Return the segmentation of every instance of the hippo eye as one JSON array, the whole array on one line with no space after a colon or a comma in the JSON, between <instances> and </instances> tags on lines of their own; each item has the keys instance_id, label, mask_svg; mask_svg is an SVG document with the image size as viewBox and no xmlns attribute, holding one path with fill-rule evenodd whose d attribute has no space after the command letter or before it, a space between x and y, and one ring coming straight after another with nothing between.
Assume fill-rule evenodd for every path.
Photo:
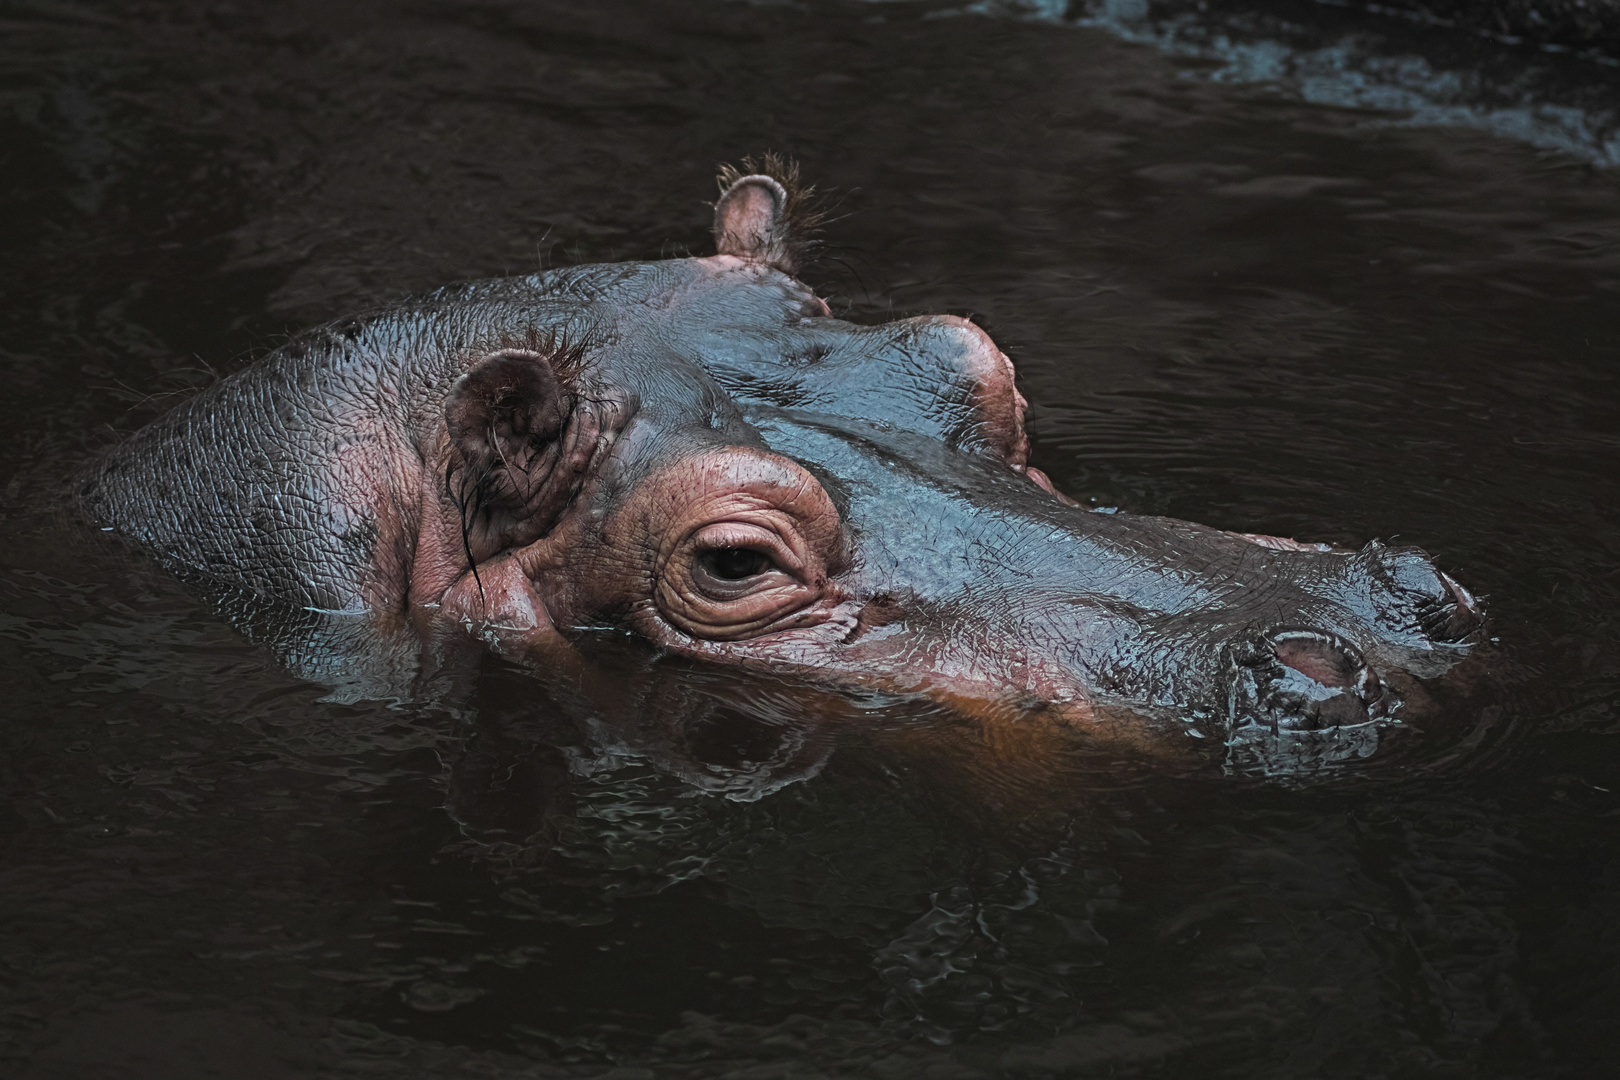
<instances>
[{"instance_id":1,"label":"hippo eye","mask_svg":"<svg viewBox=\"0 0 1620 1080\"><path fill-rule=\"evenodd\" d=\"M754 511L746 518L741 514L705 525L686 537L684 549L665 562L655 593L660 608L672 623L694 636L722 640L740 640L793 617L818 598L823 588L813 564L807 567L797 526L788 516Z\"/></svg>"},{"instance_id":2,"label":"hippo eye","mask_svg":"<svg viewBox=\"0 0 1620 1080\"><path fill-rule=\"evenodd\" d=\"M843 568L843 530L835 507L814 477L793 462L741 447L728 447L700 458L680 460L635 527L658 546L651 566L653 611L638 606L634 610L655 638L671 635L685 648L697 641L735 642L819 626L838 603L828 578Z\"/></svg>"},{"instance_id":3,"label":"hippo eye","mask_svg":"<svg viewBox=\"0 0 1620 1080\"><path fill-rule=\"evenodd\" d=\"M698 557L703 568L716 578L725 581L738 581L758 575L775 564L766 553L747 548L728 547L705 551Z\"/></svg>"},{"instance_id":4,"label":"hippo eye","mask_svg":"<svg viewBox=\"0 0 1620 1080\"><path fill-rule=\"evenodd\" d=\"M727 545L701 549L695 554L690 567L689 580L700 593L714 601L729 603L745 598L770 582L774 571L779 571L779 564L771 554L753 547Z\"/></svg>"}]
</instances>

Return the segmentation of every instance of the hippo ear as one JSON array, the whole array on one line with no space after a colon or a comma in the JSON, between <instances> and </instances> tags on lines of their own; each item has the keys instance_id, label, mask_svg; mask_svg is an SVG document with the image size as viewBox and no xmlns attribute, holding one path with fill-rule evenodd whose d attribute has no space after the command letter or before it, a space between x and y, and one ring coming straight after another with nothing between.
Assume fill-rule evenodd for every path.
<instances>
[{"instance_id":1,"label":"hippo ear","mask_svg":"<svg viewBox=\"0 0 1620 1080\"><path fill-rule=\"evenodd\" d=\"M739 177L725 189L716 205L713 230L719 253L764 261L775 264L787 256L786 231L788 192L776 179L761 173Z\"/></svg>"},{"instance_id":2,"label":"hippo ear","mask_svg":"<svg viewBox=\"0 0 1620 1080\"><path fill-rule=\"evenodd\" d=\"M812 238L828 220L828 205L814 186L801 183L799 165L790 158L769 151L758 158L743 158L740 168L722 164L717 179L722 194L715 207L713 231L719 253L759 261L789 274L796 274L804 258L815 246Z\"/></svg>"},{"instance_id":3,"label":"hippo ear","mask_svg":"<svg viewBox=\"0 0 1620 1080\"><path fill-rule=\"evenodd\" d=\"M463 515L515 515L532 523L527 532L546 530L555 511L558 465L565 454L565 431L574 407L573 397L561 385L547 356L523 350L503 350L479 360L453 386L444 411L448 433L462 467L449 470L450 492L463 509Z\"/></svg>"},{"instance_id":4,"label":"hippo ear","mask_svg":"<svg viewBox=\"0 0 1620 1080\"><path fill-rule=\"evenodd\" d=\"M445 411L450 437L469 469L483 471L497 461L525 470L533 457L560 436L570 405L545 356L521 350L505 350L481 359L453 386Z\"/></svg>"},{"instance_id":5,"label":"hippo ear","mask_svg":"<svg viewBox=\"0 0 1620 1080\"><path fill-rule=\"evenodd\" d=\"M740 176L729 185L714 206L714 244L721 254L730 254L763 262L791 274L798 268L800 244L794 243L789 226L791 203L795 199L779 181L760 173L750 176Z\"/></svg>"}]
</instances>

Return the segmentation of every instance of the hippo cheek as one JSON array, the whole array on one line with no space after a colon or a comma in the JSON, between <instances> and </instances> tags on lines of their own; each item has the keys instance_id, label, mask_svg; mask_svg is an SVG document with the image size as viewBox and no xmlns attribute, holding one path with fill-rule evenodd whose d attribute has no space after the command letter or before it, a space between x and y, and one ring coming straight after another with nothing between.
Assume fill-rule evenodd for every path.
<instances>
[{"instance_id":1,"label":"hippo cheek","mask_svg":"<svg viewBox=\"0 0 1620 1080\"><path fill-rule=\"evenodd\" d=\"M846 602L829 622L803 631L796 630L729 645L729 658L790 665L817 678L842 685L926 698L949 707L953 712L983 720L1008 721L1037 717L1067 722L1093 718L1093 695L1069 645L1038 623L998 617L994 603L988 603L973 617L962 614L960 601L937 601L879 593L862 602Z\"/></svg>"},{"instance_id":2,"label":"hippo cheek","mask_svg":"<svg viewBox=\"0 0 1620 1080\"><path fill-rule=\"evenodd\" d=\"M1071 668L1060 661L1055 651L996 631L992 626L966 626L943 633L932 620L895 622L860 633L852 643L841 646L832 662L879 681L884 688L923 693L978 713L986 709L999 711L1083 707L1090 696ZM870 620L863 611L862 630Z\"/></svg>"}]
</instances>

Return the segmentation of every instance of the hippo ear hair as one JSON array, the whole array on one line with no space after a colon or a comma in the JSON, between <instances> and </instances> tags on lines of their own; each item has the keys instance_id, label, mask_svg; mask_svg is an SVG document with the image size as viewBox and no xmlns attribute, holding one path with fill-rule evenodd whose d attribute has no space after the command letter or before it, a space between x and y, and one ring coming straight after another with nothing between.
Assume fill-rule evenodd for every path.
<instances>
[{"instance_id":1,"label":"hippo ear hair","mask_svg":"<svg viewBox=\"0 0 1620 1080\"><path fill-rule=\"evenodd\" d=\"M825 220L825 213L816 207L815 188L800 183L798 163L769 152L760 159L744 158L740 168L722 164L717 179L722 194L715 206L713 232L719 253L761 261L791 275L798 270L809 247L810 237Z\"/></svg>"},{"instance_id":2,"label":"hippo ear hair","mask_svg":"<svg viewBox=\"0 0 1620 1080\"><path fill-rule=\"evenodd\" d=\"M508 540L542 535L570 493L573 469L569 424L576 407L573 396L559 380L551 358L538 352L507 348L479 359L453 386L443 412L455 456L446 474L446 492L460 508L464 531L493 528Z\"/></svg>"},{"instance_id":3,"label":"hippo ear hair","mask_svg":"<svg viewBox=\"0 0 1620 1080\"><path fill-rule=\"evenodd\" d=\"M558 438L568 417L569 401L545 355L523 350L504 350L481 359L454 384L445 411L449 436L470 472L483 473L498 463L528 473L532 471L530 459Z\"/></svg>"}]
</instances>

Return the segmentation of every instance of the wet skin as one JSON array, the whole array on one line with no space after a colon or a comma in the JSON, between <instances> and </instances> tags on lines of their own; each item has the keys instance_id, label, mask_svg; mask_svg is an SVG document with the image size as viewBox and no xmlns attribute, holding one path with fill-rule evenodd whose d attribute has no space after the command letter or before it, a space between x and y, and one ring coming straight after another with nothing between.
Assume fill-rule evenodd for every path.
<instances>
[{"instance_id":1,"label":"wet skin","mask_svg":"<svg viewBox=\"0 0 1620 1080\"><path fill-rule=\"evenodd\" d=\"M976 325L943 315L865 327L839 321L794 277L789 191L767 176L737 180L716 208L716 257L591 266L449 288L422 301L317 329L186 403L115 449L80 489L91 518L133 539L171 569L211 587L369 623L406 622L431 637L455 626L544 668L583 630L624 629L666 651L731 666L794 672L841 686L930 695L973 711L1043 714L1141 732L1251 725L1312 730L1365 724L1397 710L1404 676L1437 676L1463 657L1482 631L1478 605L1419 550L1371 544L1356 553L1232 533L1170 519L1090 512L1062 496L1032 467L1011 364Z\"/></svg>"}]
</instances>

